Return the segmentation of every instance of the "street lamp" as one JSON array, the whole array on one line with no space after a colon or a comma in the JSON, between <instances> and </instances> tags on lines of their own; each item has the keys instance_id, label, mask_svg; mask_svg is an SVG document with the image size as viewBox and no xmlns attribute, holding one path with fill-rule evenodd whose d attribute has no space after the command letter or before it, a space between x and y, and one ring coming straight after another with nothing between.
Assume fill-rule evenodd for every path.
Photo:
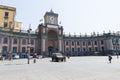
<instances>
[{"instance_id":1,"label":"street lamp","mask_svg":"<svg viewBox=\"0 0 120 80\"><path fill-rule=\"evenodd\" d=\"M28 64L31 62L29 61L30 59L29 60L30 52L30 45L31 47L30 38L30 31L32 31L32 28L31 30L30 25L28 31L27 29L28 35L28 46L27 47L28 51L27 56L28 54Z\"/></svg>"},{"instance_id":2,"label":"street lamp","mask_svg":"<svg viewBox=\"0 0 120 80\"><path fill-rule=\"evenodd\" d=\"M116 50L117 60L119 57L118 46L118 39L116 39L115 44Z\"/></svg>"},{"instance_id":3,"label":"street lamp","mask_svg":"<svg viewBox=\"0 0 120 80\"><path fill-rule=\"evenodd\" d=\"M12 57L12 35L13 29L10 28L10 33L9 42L10 40L9 45L9 49L8 56L8 60L11 61Z\"/></svg>"}]
</instances>

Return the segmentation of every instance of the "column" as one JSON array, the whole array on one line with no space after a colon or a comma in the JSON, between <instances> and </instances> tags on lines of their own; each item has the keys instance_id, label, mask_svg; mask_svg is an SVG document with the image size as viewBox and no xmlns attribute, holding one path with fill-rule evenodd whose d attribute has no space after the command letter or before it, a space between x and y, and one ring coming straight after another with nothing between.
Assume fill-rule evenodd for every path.
<instances>
[{"instance_id":1,"label":"column","mask_svg":"<svg viewBox=\"0 0 120 80\"><path fill-rule=\"evenodd\" d=\"M46 46L45 48L46 42L46 40L44 39L42 39L42 52L45 52Z\"/></svg>"}]
</instances>

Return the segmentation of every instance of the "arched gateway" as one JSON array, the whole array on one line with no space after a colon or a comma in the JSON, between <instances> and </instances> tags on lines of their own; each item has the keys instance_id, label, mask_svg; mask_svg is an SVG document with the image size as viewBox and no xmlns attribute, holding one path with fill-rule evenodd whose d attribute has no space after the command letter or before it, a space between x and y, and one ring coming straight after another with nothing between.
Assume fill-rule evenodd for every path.
<instances>
[{"instance_id":1,"label":"arched gateway","mask_svg":"<svg viewBox=\"0 0 120 80\"><path fill-rule=\"evenodd\" d=\"M54 52L58 52L58 47L59 49L58 42L58 33L57 32L53 30L49 30L48 33L48 48L49 56Z\"/></svg>"},{"instance_id":2,"label":"arched gateway","mask_svg":"<svg viewBox=\"0 0 120 80\"><path fill-rule=\"evenodd\" d=\"M45 16L44 17L44 24L40 24L38 27L39 33L38 39L39 38L38 46L40 46L39 49L40 51L41 49L41 54L45 55L46 56L51 56L53 52L63 52L63 27L59 25L58 24L58 14L55 13L51 10L50 12L46 12Z\"/></svg>"}]
</instances>

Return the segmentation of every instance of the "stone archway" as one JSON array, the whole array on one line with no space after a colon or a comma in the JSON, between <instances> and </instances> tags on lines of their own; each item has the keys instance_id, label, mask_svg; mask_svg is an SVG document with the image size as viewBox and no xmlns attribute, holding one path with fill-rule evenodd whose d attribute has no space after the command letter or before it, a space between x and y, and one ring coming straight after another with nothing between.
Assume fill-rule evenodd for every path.
<instances>
[{"instance_id":1,"label":"stone archway","mask_svg":"<svg viewBox=\"0 0 120 80\"><path fill-rule=\"evenodd\" d=\"M57 32L53 30L49 30L48 33L48 49L49 55L50 57L53 52L57 52L58 50L58 36Z\"/></svg>"}]
</instances>

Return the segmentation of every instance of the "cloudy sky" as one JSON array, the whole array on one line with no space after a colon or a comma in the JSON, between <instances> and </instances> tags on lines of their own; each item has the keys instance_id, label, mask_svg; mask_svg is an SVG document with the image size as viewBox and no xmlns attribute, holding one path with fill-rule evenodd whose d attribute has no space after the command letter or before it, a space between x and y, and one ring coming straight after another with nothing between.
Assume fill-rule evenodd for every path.
<instances>
[{"instance_id":1,"label":"cloudy sky","mask_svg":"<svg viewBox=\"0 0 120 80\"><path fill-rule=\"evenodd\" d=\"M17 11L16 20L22 22L22 29L28 29L30 23L31 25L33 30L37 29L38 24L40 23L40 19L43 19L43 17L46 11L50 11L52 9L54 12L59 14L59 23L61 20L61 25L63 25L64 29L64 31L67 35L70 31L71 34L77 33L75 34L83 34L88 33L86 34L91 34L91 32L96 32L103 33L103 31L108 32L109 32L110 29L111 32L116 31L120 31L120 0L0 0L0 5L5 5L15 7L17 8Z\"/></svg>"}]
</instances>

